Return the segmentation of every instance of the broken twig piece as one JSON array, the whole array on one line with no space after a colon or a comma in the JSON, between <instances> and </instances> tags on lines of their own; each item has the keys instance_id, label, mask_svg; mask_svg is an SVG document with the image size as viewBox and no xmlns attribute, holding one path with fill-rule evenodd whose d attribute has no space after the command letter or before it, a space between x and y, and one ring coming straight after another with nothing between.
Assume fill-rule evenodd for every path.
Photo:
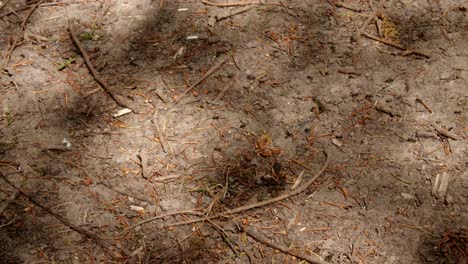
<instances>
[{"instance_id":1,"label":"broken twig piece","mask_svg":"<svg viewBox=\"0 0 468 264\"><path fill-rule=\"evenodd\" d=\"M216 21L220 21L233 16L244 13L245 12L249 11L255 8L255 6L246 6L233 11L231 11L221 14L215 16L216 20Z\"/></svg>"},{"instance_id":2,"label":"broken twig piece","mask_svg":"<svg viewBox=\"0 0 468 264\"><path fill-rule=\"evenodd\" d=\"M224 3L218 3L207 0L202 0L201 2L207 5L215 6L220 7L227 7L238 6L242 6L256 4L261 4L261 1L243 1Z\"/></svg>"},{"instance_id":3,"label":"broken twig piece","mask_svg":"<svg viewBox=\"0 0 468 264\"><path fill-rule=\"evenodd\" d=\"M404 51L400 54L403 56L405 56L413 54L419 55L421 56L429 59L430 57L430 55L422 51L416 50L412 50L408 49L401 45L397 43L393 42L383 39L373 36L365 32L361 32L361 36L362 35L370 39L375 40L393 47Z\"/></svg>"},{"instance_id":4,"label":"broken twig piece","mask_svg":"<svg viewBox=\"0 0 468 264\"><path fill-rule=\"evenodd\" d=\"M447 130L441 128L435 125L433 125L433 126L437 133L441 135L442 136L455 140L461 140L462 138L456 134L453 133Z\"/></svg>"},{"instance_id":5,"label":"broken twig piece","mask_svg":"<svg viewBox=\"0 0 468 264\"><path fill-rule=\"evenodd\" d=\"M337 7L343 8L354 12L361 12L363 11L359 8L347 5L344 3L335 3L334 5Z\"/></svg>"}]
</instances>

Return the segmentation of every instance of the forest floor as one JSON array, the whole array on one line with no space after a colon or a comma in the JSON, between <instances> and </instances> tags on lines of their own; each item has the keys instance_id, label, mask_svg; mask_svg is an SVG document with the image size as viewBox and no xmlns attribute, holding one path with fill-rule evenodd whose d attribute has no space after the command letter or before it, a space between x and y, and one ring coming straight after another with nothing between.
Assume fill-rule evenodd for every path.
<instances>
[{"instance_id":1,"label":"forest floor","mask_svg":"<svg viewBox=\"0 0 468 264\"><path fill-rule=\"evenodd\" d=\"M69 0L49 1L1 0L0 13L0 263L307 263L468 263L468 25L466 0L290 0L286 1L222 0Z\"/></svg>"}]
</instances>

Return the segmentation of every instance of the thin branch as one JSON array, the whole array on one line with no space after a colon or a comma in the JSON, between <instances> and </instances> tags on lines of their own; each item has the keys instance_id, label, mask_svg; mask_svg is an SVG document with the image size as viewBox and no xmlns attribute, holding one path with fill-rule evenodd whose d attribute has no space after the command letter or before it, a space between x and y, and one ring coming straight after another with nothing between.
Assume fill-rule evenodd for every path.
<instances>
[{"instance_id":1,"label":"thin branch","mask_svg":"<svg viewBox=\"0 0 468 264\"><path fill-rule=\"evenodd\" d=\"M123 100L121 97L114 93L104 80L100 77L97 71L94 67L85 49L79 40L77 35L74 29L72 20L68 20L68 28L73 41L78 48L82 55L88 68L95 79L98 83L117 104L122 107L128 108L132 110Z\"/></svg>"},{"instance_id":2,"label":"thin branch","mask_svg":"<svg viewBox=\"0 0 468 264\"><path fill-rule=\"evenodd\" d=\"M462 140L462 138L456 134L453 133L448 131L448 130L443 129L435 125L433 125L433 127L436 131L439 134L445 137L455 140Z\"/></svg>"},{"instance_id":3,"label":"thin branch","mask_svg":"<svg viewBox=\"0 0 468 264\"><path fill-rule=\"evenodd\" d=\"M321 264L331 264L331 263L323 260L316 256L311 256L296 252L283 246L275 244L271 242L270 242L260 234L256 232L249 228L244 228L245 233L259 242L267 246L298 258L306 261L310 263Z\"/></svg>"},{"instance_id":4,"label":"thin branch","mask_svg":"<svg viewBox=\"0 0 468 264\"><path fill-rule=\"evenodd\" d=\"M8 180L4 174L0 172L0 177L9 185L16 190L25 197L31 202L42 209L73 230L93 240L97 244L103 248L106 253L114 259L120 259L125 258L125 253L121 251L115 251L118 250L108 245L101 240L98 235L90 231L84 229L72 223L66 219L62 216L52 210L41 203L32 196L28 194Z\"/></svg>"},{"instance_id":5,"label":"thin branch","mask_svg":"<svg viewBox=\"0 0 468 264\"><path fill-rule=\"evenodd\" d=\"M2 3L4 4L0 6L0 10L1 10L6 6L8 5L11 0L7 0L5 3Z\"/></svg>"},{"instance_id":6,"label":"thin branch","mask_svg":"<svg viewBox=\"0 0 468 264\"><path fill-rule=\"evenodd\" d=\"M174 215L185 214L192 214L200 216L204 213L193 210L187 210L185 211L179 211L165 214L156 216L148 219L146 219L125 229L120 235L122 235L133 229L138 226L151 222L155 220L170 216Z\"/></svg>"},{"instance_id":7,"label":"thin branch","mask_svg":"<svg viewBox=\"0 0 468 264\"><path fill-rule=\"evenodd\" d=\"M229 18L236 15L244 13L251 10L255 8L255 6L246 6L233 11L229 11L229 12L218 15L216 15L216 20L219 21Z\"/></svg>"},{"instance_id":8,"label":"thin branch","mask_svg":"<svg viewBox=\"0 0 468 264\"><path fill-rule=\"evenodd\" d=\"M370 39L372 39L383 43L396 48L405 51L400 55L407 56L405 55L415 54L428 58L430 58L430 55L424 52L417 50L412 50L408 49L401 45L397 43L393 42L383 39L373 36L365 32L361 32L361 36L362 35Z\"/></svg>"},{"instance_id":9,"label":"thin branch","mask_svg":"<svg viewBox=\"0 0 468 264\"><path fill-rule=\"evenodd\" d=\"M359 8L347 5L344 3L336 3L334 4L337 8L338 7L350 10L351 11L357 12L361 12L363 11Z\"/></svg>"},{"instance_id":10,"label":"thin branch","mask_svg":"<svg viewBox=\"0 0 468 264\"><path fill-rule=\"evenodd\" d=\"M29 12L26 17L23 21L21 25L21 27L23 30L23 32L26 24L27 23L34 12L44 0L41 0L35 4Z\"/></svg>"},{"instance_id":11,"label":"thin branch","mask_svg":"<svg viewBox=\"0 0 468 264\"><path fill-rule=\"evenodd\" d=\"M261 1L242 1L227 3L220 3L212 2L208 0L202 0L201 2L207 5L215 6L220 7L227 7L238 6L242 6L256 4L261 4Z\"/></svg>"},{"instance_id":12,"label":"thin branch","mask_svg":"<svg viewBox=\"0 0 468 264\"><path fill-rule=\"evenodd\" d=\"M211 220L208 219L207 222L211 224L218 232L223 238L223 239L228 245L234 253L238 259L240 257L239 253L235 247L230 240L229 236L223 228L215 223Z\"/></svg>"}]
</instances>

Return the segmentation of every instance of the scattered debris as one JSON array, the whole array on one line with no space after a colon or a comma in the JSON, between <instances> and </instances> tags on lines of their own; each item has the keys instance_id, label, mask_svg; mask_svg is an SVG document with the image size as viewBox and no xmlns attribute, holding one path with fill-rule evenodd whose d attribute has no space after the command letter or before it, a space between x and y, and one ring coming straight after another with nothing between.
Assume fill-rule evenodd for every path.
<instances>
[{"instance_id":1,"label":"scattered debris","mask_svg":"<svg viewBox=\"0 0 468 264\"><path fill-rule=\"evenodd\" d=\"M418 0L406 6L394 1L295 0L285 1L218 0L180 1L18 1L2 0L0 30L3 34L2 66L10 55L8 66L0 70L0 173L36 201L57 214L57 219L0 179L0 259L24 262L115 262L140 263L192 262L213 263L236 262L265 263L308 262L311 256L330 262L374 263L422 260L429 262L463 262L464 246L461 208L466 208L465 141L467 130L465 120L463 36L459 23L467 11L458 0L448 9L440 0L429 3ZM323 176L314 176L325 160L320 153L330 146L330 161ZM411 234L424 237L426 243L400 243ZM258 234L266 243L255 241L242 228Z\"/></svg>"},{"instance_id":2,"label":"scattered debris","mask_svg":"<svg viewBox=\"0 0 468 264\"><path fill-rule=\"evenodd\" d=\"M296 189L285 193L274 198L267 200L242 206L236 208L230 209L207 218L201 218L182 222L178 222L173 224L167 225L167 227L185 225L204 221L208 219L213 219L221 217L226 217L242 212L272 204L286 199L293 196L297 195L303 192L308 189L311 184L316 181L319 176L322 175L328 166L329 161L329 157L327 153L323 153L326 155L326 160L319 172L318 172L310 179L305 183Z\"/></svg>"}]
</instances>

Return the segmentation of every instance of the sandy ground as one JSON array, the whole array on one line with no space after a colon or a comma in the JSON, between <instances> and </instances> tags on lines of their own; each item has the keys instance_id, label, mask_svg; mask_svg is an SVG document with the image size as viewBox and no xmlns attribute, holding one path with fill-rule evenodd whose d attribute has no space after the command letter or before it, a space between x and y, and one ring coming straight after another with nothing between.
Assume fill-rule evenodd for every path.
<instances>
[{"instance_id":1,"label":"sandy ground","mask_svg":"<svg viewBox=\"0 0 468 264\"><path fill-rule=\"evenodd\" d=\"M0 105L0 263L307 263L468 263L468 114L468 5L463 0L344 0L241 1L81 0L46 1L2 0L0 6ZM324 173L318 173L329 156ZM121 113L127 107L132 113Z\"/></svg>"}]
</instances>

